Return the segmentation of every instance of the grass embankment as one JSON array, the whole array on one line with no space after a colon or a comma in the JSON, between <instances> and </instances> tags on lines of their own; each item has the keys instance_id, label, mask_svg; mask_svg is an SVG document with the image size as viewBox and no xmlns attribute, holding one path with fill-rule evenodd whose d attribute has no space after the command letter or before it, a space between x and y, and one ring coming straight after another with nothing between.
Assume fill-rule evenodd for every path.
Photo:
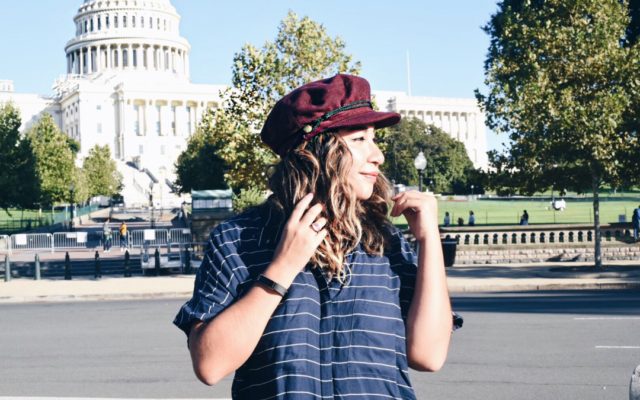
<instances>
[{"instance_id":1,"label":"grass embankment","mask_svg":"<svg viewBox=\"0 0 640 400\"><path fill-rule=\"evenodd\" d=\"M457 225L457 217L463 217L465 225L468 223L469 211L473 211L476 218L476 225L517 225L524 210L528 211L530 224L593 224L593 204L591 198L565 199L567 208L562 211L555 211L550 205L549 198L538 200L464 200L460 201L443 199L439 200L439 220L441 225L446 211L450 212L452 225ZM632 210L640 205L640 198L637 200L603 197L600 202L600 224L619 223L619 216L624 215L627 222L631 222ZM404 217L392 219L395 225L402 226L407 224Z\"/></svg>"}]
</instances>

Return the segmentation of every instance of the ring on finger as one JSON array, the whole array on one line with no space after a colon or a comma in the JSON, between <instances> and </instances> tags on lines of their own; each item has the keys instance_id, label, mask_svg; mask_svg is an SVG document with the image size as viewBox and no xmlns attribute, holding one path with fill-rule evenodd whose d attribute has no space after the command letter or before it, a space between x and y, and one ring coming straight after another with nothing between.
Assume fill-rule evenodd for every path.
<instances>
[{"instance_id":1,"label":"ring on finger","mask_svg":"<svg viewBox=\"0 0 640 400\"><path fill-rule=\"evenodd\" d=\"M317 233L321 230L324 224L323 223L319 221L315 221L315 222L311 224L311 229Z\"/></svg>"}]
</instances>

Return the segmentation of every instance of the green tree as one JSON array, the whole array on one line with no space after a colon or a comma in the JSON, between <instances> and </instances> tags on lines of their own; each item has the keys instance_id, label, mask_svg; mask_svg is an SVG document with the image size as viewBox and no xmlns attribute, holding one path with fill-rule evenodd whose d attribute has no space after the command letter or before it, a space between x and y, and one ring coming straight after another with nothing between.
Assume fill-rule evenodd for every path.
<instances>
[{"instance_id":1,"label":"green tree","mask_svg":"<svg viewBox=\"0 0 640 400\"><path fill-rule=\"evenodd\" d=\"M204 115L196 131L189 139L187 147L179 156L175 165L177 178L175 183L180 193L188 193L193 190L226 189L227 185L224 178L224 174L226 167L224 160L218 155L224 150L221 141L216 139L215 134L220 132L219 130L224 122L219 121L216 123L217 114L225 112L219 109L217 110L208 110Z\"/></svg>"},{"instance_id":2,"label":"green tree","mask_svg":"<svg viewBox=\"0 0 640 400\"><path fill-rule=\"evenodd\" d=\"M418 185L419 176L414 164L414 160L419 151L423 151L428 163L424 173L424 180L433 182L431 189L437 192L466 192L468 187L467 180L474 168L472 163L467 154L463 143L450 137L446 132L432 125L427 125L421 120L413 118L405 118L398 124L388 129L386 134L380 139L384 148L385 162L382 167L388 178L396 182L411 185Z\"/></svg>"},{"instance_id":3,"label":"green tree","mask_svg":"<svg viewBox=\"0 0 640 400\"><path fill-rule=\"evenodd\" d=\"M637 154L637 134L623 129L625 112L630 106L632 89L638 85L638 56L636 47L626 45L625 37L629 22L627 2L618 0L506 0L498 3L498 9L484 29L492 39L485 65L486 83L489 89L486 95L476 92L478 99L486 111L491 129L509 134L511 145L505 153L490 153L490 159L505 185L510 185L527 194L553 187L559 190L591 191L594 197L595 265L601 267L599 211L599 190L603 185L620 186L624 176L623 161L628 154Z\"/></svg>"},{"instance_id":4,"label":"green tree","mask_svg":"<svg viewBox=\"0 0 640 400\"><path fill-rule=\"evenodd\" d=\"M111 157L110 149L108 145L102 146L95 145L89 152L83 163L82 172L79 176L78 180L85 179L88 189L88 196L92 197L101 195L111 197L119 194L122 188L122 176L117 170L116 163Z\"/></svg>"},{"instance_id":5,"label":"green tree","mask_svg":"<svg viewBox=\"0 0 640 400\"><path fill-rule=\"evenodd\" d=\"M66 135L59 130L50 114L45 114L27 134L31 150L35 158L35 168L37 175L37 181L40 188L39 201L41 205L47 206L57 202L68 202L70 198L70 185L75 184L77 174L74 162L75 154Z\"/></svg>"},{"instance_id":6,"label":"green tree","mask_svg":"<svg viewBox=\"0 0 640 400\"><path fill-rule=\"evenodd\" d=\"M333 38L328 35L324 26L307 17L299 18L294 12L289 12L280 25L274 42L267 42L259 49L250 44L245 45L234 57L232 69L232 86L223 94L225 109L217 110L203 125L203 129L211 141L212 148L225 164L225 180L236 191L252 188L266 189L268 167L275 163L276 157L260 140L257 135L269 111L278 99L302 84L343 72L357 74L361 63L352 61L352 57L345 53L346 43L338 37ZM179 170L184 163L182 183L186 181L186 174L196 174L193 167L189 167L186 162L190 157L186 157L176 166ZM217 160L211 159L212 165L217 165Z\"/></svg>"},{"instance_id":7,"label":"green tree","mask_svg":"<svg viewBox=\"0 0 640 400\"><path fill-rule=\"evenodd\" d=\"M21 137L19 130L21 123L19 111L11 103L0 106L0 187L4 189L0 191L0 207L6 210L11 207L29 208L34 206L38 200L38 187L36 178L35 163L28 141Z\"/></svg>"}]
</instances>

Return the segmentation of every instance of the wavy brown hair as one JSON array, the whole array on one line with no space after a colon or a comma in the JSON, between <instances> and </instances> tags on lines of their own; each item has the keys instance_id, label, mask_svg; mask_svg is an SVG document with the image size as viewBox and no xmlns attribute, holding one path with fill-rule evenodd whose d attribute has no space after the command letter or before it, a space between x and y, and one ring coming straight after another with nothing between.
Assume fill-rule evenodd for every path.
<instances>
[{"instance_id":1,"label":"wavy brown hair","mask_svg":"<svg viewBox=\"0 0 640 400\"><path fill-rule=\"evenodd\" d=\"M329 232L311 259L312 264L320 267L337 276L341 282L345 283L349 274L348 268L343 268L345 255L354 250L359 242L367 253L374 255L382 255L390 232L391 224L387 216L390 202L390 186L388 180L380 173L370 198L364 201L359 201L348 183L348 176L351 166L351 155L344 140L338 135L332 132L316 136L310 141L305 141L285 155L276 167L269 180L269 187L273 193L267 202L280 211L284 218L288 219L297 203L308 193L314 193L312 204L319 203L325 207L321 214L328 221L325 227Z\"/></svg>"}]
</instances>

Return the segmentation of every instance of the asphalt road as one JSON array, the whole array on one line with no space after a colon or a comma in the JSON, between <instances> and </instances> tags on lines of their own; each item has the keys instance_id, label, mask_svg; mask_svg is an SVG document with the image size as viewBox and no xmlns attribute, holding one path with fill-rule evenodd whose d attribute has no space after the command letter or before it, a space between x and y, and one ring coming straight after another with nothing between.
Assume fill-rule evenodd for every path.
<instances>
[{"instance_id":1,"label":"asphalt road","mask_svg":"<svg viewBox=\"0 0 640 400\"><path fill-rule=\"evenodd\" d=\"M464 329L455 332L448 361L443 370L435 374L413 373L412 378L419 399L468 400L561 399L627 399L630 374L640 360L640 293L612 291L557 291L544 293L470 294L454 297L454 308L465 317ZM0 396L171 398L229 398L230 378L213 388L204 386L196 380L192 372L184 334L170 324L182 300L156 301L84 302L70 303L15 304L0 305Z\"/></svg>"}]
</instances>

